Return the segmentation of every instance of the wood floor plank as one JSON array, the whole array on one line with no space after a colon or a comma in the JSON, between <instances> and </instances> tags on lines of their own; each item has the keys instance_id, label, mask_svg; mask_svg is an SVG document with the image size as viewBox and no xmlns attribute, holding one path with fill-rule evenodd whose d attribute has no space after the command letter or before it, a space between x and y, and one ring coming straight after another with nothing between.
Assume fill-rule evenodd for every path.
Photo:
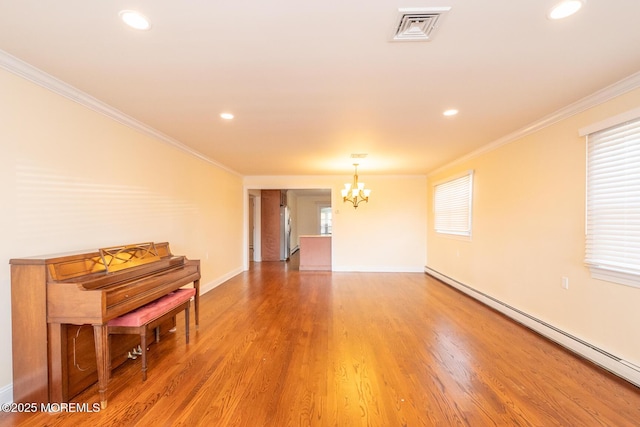
<instances>
[{"instance_id":1,"label":"wood floor plank","mask_svg":"<svg viewBox=\"0 0 640 427\"><path fill-rule=\"evenodd\" d=\"M259 263L201 297L201 328L191 330L190 344L186 345L180 316L177 331L150 348L148 381L141 381L139 360L128 362L114 371L109 387L108 409L94 413L72 413L0 414L0 426L148 425L283 426L634 426L640 419L640 390L427 275L414 273L363 273L299 272L293 263ZM74 403L97 403L98 399L95 385L74 398Z\"/></svg>"}]
</instances>

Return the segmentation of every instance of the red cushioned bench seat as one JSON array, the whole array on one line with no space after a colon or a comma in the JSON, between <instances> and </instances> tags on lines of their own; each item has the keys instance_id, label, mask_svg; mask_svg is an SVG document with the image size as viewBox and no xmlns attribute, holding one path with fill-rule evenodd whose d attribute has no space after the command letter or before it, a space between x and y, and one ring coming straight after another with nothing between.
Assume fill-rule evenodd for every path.
<instances>
[{"instance_id":1,"label":"red cushioned bench seat","mask_svg":"<svg viewBox=\"0 0 640 427\"><path fill-rule=\"evenodd\" d=\"M109 321L107 325L109 335L114 334L139 334L141 341L142 373L143 381L147 378L146 347L147 343L146 336L148 330L154 330L156 342L159 340L159 335L158 326L167 319L176 315L181 311L185 310L185 327L186 343L189 344L189 316L190 300L196 293L195 288L183 288L170 293L161 298L123 315Z\"/></svg>"}]
</instances>

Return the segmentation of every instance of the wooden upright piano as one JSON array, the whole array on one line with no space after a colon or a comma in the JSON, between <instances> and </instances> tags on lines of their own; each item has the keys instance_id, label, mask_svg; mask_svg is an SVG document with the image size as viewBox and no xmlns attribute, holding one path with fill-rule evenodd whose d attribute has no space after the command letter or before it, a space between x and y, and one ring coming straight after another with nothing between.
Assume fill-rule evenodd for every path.
<instances>
[{"instance_id":1,"label":"wooden upright piano","mask_svg":"<svg viewBox=\"0 0 640 427\"><path fill-rule=\"evenodd\" d=\"M127 359L127 350L135 346L136 336L118 335L109 340L106 324L109 320L142 306L186 285L193 284L195 290L195 324L199 325L199 299L200 261L172 255L168 243L147 243L102 249L91 252L16 259L10 260L11 269L13 369L13 402L59 403L67 401L97 381L102 406L106 408L109 365L115 367Z\"/></svg>"}]
</instances>

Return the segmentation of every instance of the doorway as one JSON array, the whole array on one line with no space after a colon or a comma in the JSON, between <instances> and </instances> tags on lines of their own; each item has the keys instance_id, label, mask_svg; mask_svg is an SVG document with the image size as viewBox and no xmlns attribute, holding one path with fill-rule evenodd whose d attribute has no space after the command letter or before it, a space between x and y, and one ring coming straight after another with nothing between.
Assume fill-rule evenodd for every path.
<instances>
[{"instance_id":1,"label":"doorway","mask_svg":"<svg viewBox=\"0 0 640 427\"><path fill-rule=\"evenodd\" d=\"M331 212L331 189L289 189L281 191L285 192L286 210L288 217L287 222L288 226L289 255L295 254L299 249L299 236L304 235L317 235L330 233L331 228L327 221L327 209ZM247 257L247 268L250 268L251 262L263 262L263 255L261 247L268 231L262 230L262 189L249 189L248 194ZM265 224L264 227L275 227L275 225L269 226ZM325 216L321 215L324 208Z\"/></svg>"}]
</instances>

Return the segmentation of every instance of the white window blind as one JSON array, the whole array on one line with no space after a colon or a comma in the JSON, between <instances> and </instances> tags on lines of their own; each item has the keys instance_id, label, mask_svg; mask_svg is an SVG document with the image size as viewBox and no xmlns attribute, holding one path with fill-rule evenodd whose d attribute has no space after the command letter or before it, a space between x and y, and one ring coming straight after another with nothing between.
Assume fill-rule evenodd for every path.
<instances>
[{"instance_id":1,"label":"white window blind","mask_svg":"<svg viewBox=\"0 0 640 427\"><path fill-rule=\"evenodd\" d=\"M590 266L593 277L630 285L640 286L640 119L636 119L587 135L587 212L586 263Z\"/></svg>"},{"instance_id":2,"label":"white window blind","mask_svg":"<svg viewBox=\"0 0 640 427\"><path fill-rule=\"evenodd\" d=\"M436 185L434 193L435 227L436 232L440 233L467 236L471 236L471 217L473 174L472 170L463 176Z\"/></svg>"}]
</instances>

